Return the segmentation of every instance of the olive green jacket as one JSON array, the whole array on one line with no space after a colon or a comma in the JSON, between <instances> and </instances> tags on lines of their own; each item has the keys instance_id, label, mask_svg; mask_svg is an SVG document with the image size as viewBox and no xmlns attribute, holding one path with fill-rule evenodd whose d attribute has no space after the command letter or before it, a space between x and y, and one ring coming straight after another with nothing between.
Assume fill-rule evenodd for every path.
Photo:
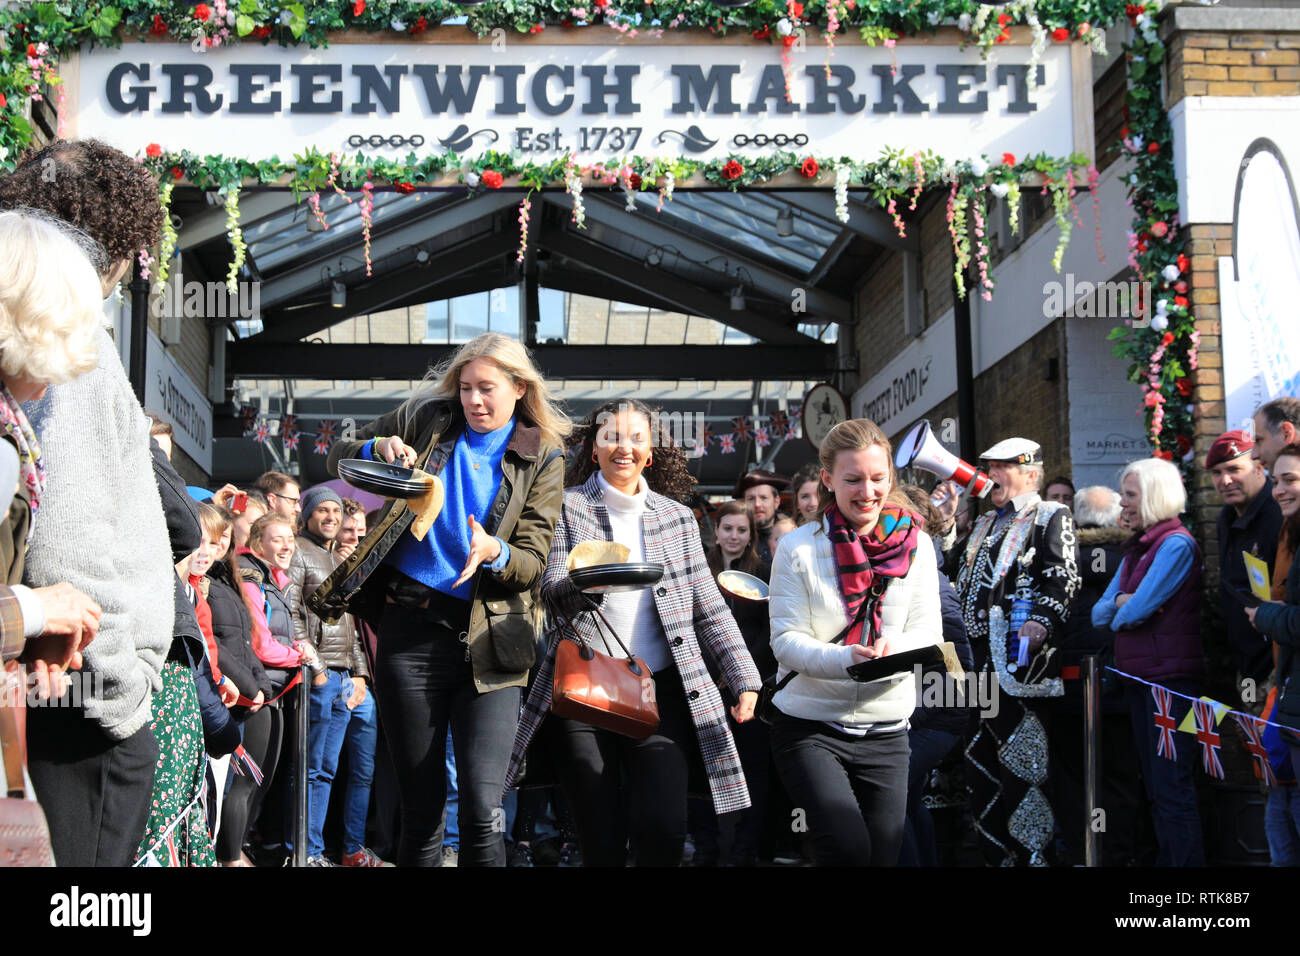
<instances>
[{"instance_id":1,"label":"olive green jacket","mask_svg":"<svg viewBox=\"0 0 1300 956\"><path fill-rule=\"evenodd\" d=\"M503 482L483 527L509 544L510 554L506 566L496 573L480 567L473 577L469 629L460 636L466 644L479 693L524 684L535 661L540 625L532 592L540 581L563 500L564 458L561 449L543 440L540 428L519 417L502 461ZM378 631L385 598L380 587L366 584L415 518L404 499L388 502L354 552L334 570L307 600L308 607L329 624L351 611L369 622ZM397 434L417 452L416 465L435 475L450 458L457 439L466 426L458 403L436 400L420 410L403 433L394 410L331 448L326 468L337 477L339 461L357 457L368 439Z\"/></svg>"}]
</instances>

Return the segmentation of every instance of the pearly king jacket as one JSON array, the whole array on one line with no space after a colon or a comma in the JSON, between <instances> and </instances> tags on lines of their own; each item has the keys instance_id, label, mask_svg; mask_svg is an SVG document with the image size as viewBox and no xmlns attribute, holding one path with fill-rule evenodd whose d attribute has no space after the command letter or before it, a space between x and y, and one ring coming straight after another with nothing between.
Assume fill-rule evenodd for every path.
<instances>
[{"instance_id":1,"label":"pearly king jacket","mask_svg":"<svg viewBox=\"0 0 1300 956\"><path fill-rule=\"evenodd\" d=\"M1001 680L1004 690L1019 696L1059 696L1061 686L1046 688L1049 683L1059 684L1060 663L1057 648L1063 638L1070 607L1079 592L1082 580L1078 569L1075 526L1069 509L1060 503L1042 500L1036 491L1014 498L1015 514L1001 529L992 530L998 512L989 512L980 517L973 528L961 562L956 587L977 668L983 670L992 662L1000 674L1008 652L1004 645L990 651L991 610L998 608L1004 621L1009 621L1019 581L1026 579L1034 602L1028 619L1042 624L1048 633L1045 642L1026 671ZM1035 685L1045 685L1042 691L1030 689Z\"/></svg>"},{"instance_id":2,"label":"pearly king jacket","mask_svg":"<svg viewBox=\"0 0 1300 956\"><path fill-rule=\"evenodd\" d=\"M778 663L778 681L790 671L799 673L772 701L783 714L803 719L851 724L896 723L911 716L917 697L913 671L866 683L855 682L845 670L856 661L850 646L833 642L851 621L843 596L827 518L810 522L785 535L778 544L770 584L771 646ZM910 568L902 578L890 579L880 600L882 632L890 654L942 642L942 627L935 550L928 535L920 531Z\"/></svg>"},{"instance_id":3,"label":"pearly king jacket","mask_svg":"<svg viewBox=\"0 0 1300 956\"><path fill-rule=\"evenodd\" d=\"M694 516L688 508L664 496L649 491L642 519L645 562L663 564L664 576L654 588L656 610L683 685L717 814L750 807L750 798L720 692L707 671L704 654L717 664L725 684L736 694L760 690L761 681L744 640L721 595L706 562ZM591 612L584 613L584 598L567 579L566 560L571 548L584 541L613 541L612 528L595 473L583 486L567 489L542 581L542 597L549 611L560 610L594 647L603 647ZM559 616L548 614L548 650L523 710L507 774L507 790L515 785L528 747L550 708L556 650L561 636Z\"/></svg>"}]
</instances>

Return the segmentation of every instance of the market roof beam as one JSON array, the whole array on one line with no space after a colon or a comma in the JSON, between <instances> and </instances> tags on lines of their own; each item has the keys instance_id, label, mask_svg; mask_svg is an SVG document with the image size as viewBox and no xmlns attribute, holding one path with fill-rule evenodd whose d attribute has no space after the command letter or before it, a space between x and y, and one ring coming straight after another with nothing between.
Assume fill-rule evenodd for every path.
<instances>
[{"instance_id":1,"label":"market roof beam","mask_svg":"<svg viewBox=\"0 0 1300 956\"><path fill-rule=\"evenodd\" d=\"M703 346L613 346L537 345L532 351L544 375L551 380L715 379L721 370L732 368L745 377L765 381L802 381L823 379L834 368L834 347L819 345L795 348L785 345ZM446 358L460 346L448 345L279 343L261 346L247 340L229 345L228 371L240 379L287 379L353 380L357 378L405 380L422 378L428 368Z\"/></svg>"},{"instance_id":2,"label":"market roof beam","mask_svg":"<svg viewBox=\"0 0 1300 956\"><path fill-rule=\"evenodd\" d=\"M741 266L752 276L757 289L778 302L789 306L795 289L804 289L806 310L830 321L841 322L851 319L850 302L825 291L810 287L806 278L781 271L737 253L733 249L712 244L696 235L677 228L667 220L658 220L644 213L628 213L621 207L594 196L584 196L585 219L655 247L672 246L681 252L683 258L699 263L721 256L732 266ZM567 194L546 194L545 202L572 211L572 200ZM674 274L664 270L656 270L661 285L666 277Z\"/></svg>"},{"instance_id":3,"label":"market roof beam","mask_svg":"<svg viewBox=\"0 0 1300 956\"><path fill-rule=\"evenodd\" d=\"M349 288L346 308L339 309L327 304L291 311L263 310L264 331L243 341L255 344L296 341L353 316L378 312L410 296L420 295L428 302L446 297L441 290L453 279L513 250L515 246L514 237L507 235L487 235L434 257L424 266L410 265L400 272L376 276ZM466 294L463 289L451 294Z\"/></svg>"},{"instance_id":4,"label":"market roof beam","mask_svg":"<svg viewBox=\"0 0 1300 956\"><path fill-rule=\"evenodd\" d=\"M426 215L405 222L389 231L372 235L371 260L378 262L398 251L495 215L503 209L518 206L519 198L511 193L492 193L465 199L450 206L440 207ZM264 283L261 290L262 308L269 311L279 304L326 286L321 277L322 267L330 265L348 256L360 260L349 250L324 255L277 275ZM364 243L358 235L351 249L360 249ZM340 266L336 271L351 272L356 268Z\"/></svg>"},{"instance_id":5,"label":"market roof beam","mask_svg":"<svg viewBox=\"0 0 1300 956\"><path fill-rule=\"evenodd\" d=\"M617 274L622 281L672 304L675 310L712 319L741 331L769 344L804 345L819 344L816 339L798 332L790 326L751 309L731 310L726 297L680 282L665 281L671 276L660 269L647 267L640 261L610 248L594 240L567 231L544 234L543 244L553 251L580 262L617 260Z\"/></svg>"}]
</instances>

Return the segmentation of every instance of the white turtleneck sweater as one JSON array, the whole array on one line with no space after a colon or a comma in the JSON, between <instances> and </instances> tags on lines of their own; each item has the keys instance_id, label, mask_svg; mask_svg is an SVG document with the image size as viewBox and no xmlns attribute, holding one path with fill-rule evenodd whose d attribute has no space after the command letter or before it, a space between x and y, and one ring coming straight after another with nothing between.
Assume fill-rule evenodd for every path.
<instances>
[{"instance_id":1,"label":"white turtleneck sweater","mask_svg":"<svg viewBox=\"0 0 1300 956\"><path fill-rule=\"evenodd\" d=\"M602 604L604 615L634 656L642 659L653 673L674 665L654 601L653 587L636 591L607 593ZM602 475L598 474L598 481L608 513L614 541L629 548L629 563L644 562L642 522L648 490L644 476L640 477L638 492L634 495L625 494L612 487ZM619 653L617 646L611 644L611 652Z\"/></svg>"}]
</instances>

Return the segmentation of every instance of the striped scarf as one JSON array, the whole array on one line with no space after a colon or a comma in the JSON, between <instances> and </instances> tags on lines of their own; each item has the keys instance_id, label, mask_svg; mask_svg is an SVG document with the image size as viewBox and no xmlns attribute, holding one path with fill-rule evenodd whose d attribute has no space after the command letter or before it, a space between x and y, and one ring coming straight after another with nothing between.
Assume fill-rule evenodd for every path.
<instances>
[{"instance_id":1,"label":"striped scarf","mask_svg":"<svg viewBox=\"0 0 1300 956\"><path fill-rule=\"evenodd\" d=\"M850 527L836 505L832 504L826 511L830 526L829 536L838 568L840 585L850 617L856 618L861 605L869 596L873 599L868 645L872 644L881 631L882 624L878 598L887 582L883 579L903 577L909 569L917 547L919 517L911 511L894 506L883 507L878 521L872 530L861 536ZM859 620L845 637L845 645L862 643L863 622Z\"/></svg>"}]
</instances>

